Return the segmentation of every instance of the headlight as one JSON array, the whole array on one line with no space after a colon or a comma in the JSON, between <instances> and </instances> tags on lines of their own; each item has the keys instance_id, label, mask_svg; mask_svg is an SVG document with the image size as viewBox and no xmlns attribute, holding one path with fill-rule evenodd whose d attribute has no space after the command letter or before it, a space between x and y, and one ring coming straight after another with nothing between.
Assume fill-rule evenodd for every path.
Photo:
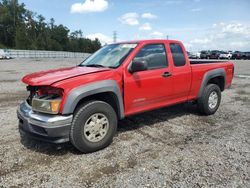
<instances>
[{"instance_id":1,"label":"headlight","mask_svg":"<svg viewBox=\"0 0 250 188\"><path fill-rule=\"evenodd\" d=\"M58 114L60 107L61 101L60 97L59 99L43 99L33 98L32 103L32 110L34 111L46 113L53 114Z\"/></svg>"},{"instance_id":2,"label":"headlight","mask_svg":"<svg viewBox=\"0 0 250 188\"><path fill-rule=\"evenodd\" d=\"M49 86L43 86L37 87L33 86L29 86L26 88L30 91L30 95L27 101L32 107L32 110L36 112L41 112L51 114L58 114L60 109L61 102L63 94L63 90L60 88L53 87Z\"/></svg>"}]
</instances>

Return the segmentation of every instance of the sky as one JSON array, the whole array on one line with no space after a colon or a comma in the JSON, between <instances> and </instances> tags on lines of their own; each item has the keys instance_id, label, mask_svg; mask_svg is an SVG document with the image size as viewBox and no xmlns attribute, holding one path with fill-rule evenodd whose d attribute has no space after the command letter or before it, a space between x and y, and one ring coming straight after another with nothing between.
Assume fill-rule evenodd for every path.
<instances>
[{"instance_id":1,"label":"sky","mask_svg":"<svg viewBox=\"0 0 250 188\"><path fill-rule=\"evenodd\" d=\"M103 44L108 43L112 43L114 30L117 34L117 41L123 41L143 39L164 39L168 38L182 41L189 51L210 50L216 49L223 50L235 50L250 51L250 0L19 0L19 2L24 3L28 9L44 16L48 22L51 17L55 19L56 24L63 24L72 31L81 29L84 36L91 39L98 38Z\"/></svg>"}]
</instances>

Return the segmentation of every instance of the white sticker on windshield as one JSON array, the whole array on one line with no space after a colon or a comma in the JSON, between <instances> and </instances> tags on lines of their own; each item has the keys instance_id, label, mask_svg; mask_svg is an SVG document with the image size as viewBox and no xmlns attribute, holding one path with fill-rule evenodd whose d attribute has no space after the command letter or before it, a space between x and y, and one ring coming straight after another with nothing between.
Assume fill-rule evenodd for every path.
<instances>
[{"instance_id":1,"label":"white sticker on windshield","mask_svg":"<svg viewBox=\"0 0 250 188\"><path fill-rule=\"evenodd\" d=\"M137 44L122 44L121 47L124 48L135 48Z\"/></svg>"}]
</instances>

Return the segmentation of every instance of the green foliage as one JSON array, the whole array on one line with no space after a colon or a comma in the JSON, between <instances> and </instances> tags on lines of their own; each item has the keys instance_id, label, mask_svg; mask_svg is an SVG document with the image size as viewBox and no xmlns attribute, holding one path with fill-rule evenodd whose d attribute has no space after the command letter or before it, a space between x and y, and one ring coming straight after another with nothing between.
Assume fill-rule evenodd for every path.
<instances>
[{"instance_id":1,"label":"green foliage","mask_svg":"<svg viewBox=\"0 0 250 188\"><path fill-rule=\"evenodd\" d=\"M55 21L52 17L49 23L47 23L44 17L26 9L24 4L19 4L17 0L0 0L0 47L13 48L19 49L42 50L70 51L77 52L82 52L93 53L101 47L101 43L98 39L92 40L83 37L82 31L78 30L70 33L69 29L63 25L56 25Z\"/></svg>"},{"instance_id":2,"label":"green foliage","mask_svg":"<svg viewBox=\"0 0 250 188\"><path fill-rule=\"evenodd\" d=\"M5 49L7 47L5 46L4 45L0 43L0 49Z\"/></svg>"}]
</instances>

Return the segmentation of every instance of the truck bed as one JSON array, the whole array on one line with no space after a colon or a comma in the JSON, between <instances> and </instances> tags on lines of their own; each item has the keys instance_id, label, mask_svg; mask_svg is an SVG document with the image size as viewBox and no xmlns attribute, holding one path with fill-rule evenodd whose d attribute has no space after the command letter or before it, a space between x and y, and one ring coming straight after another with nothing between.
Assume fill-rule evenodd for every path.
<instances>
[{"instance_id":1,"label":"truck bed","mask_svg":"<svg viewBox=\"0 0 250 188\"><path fill-rule=\"evenodd\" d=\"M190 61L192 73L192 82L191 86L189 99L192 99L197 97L197 90L198 92L201 85L202 80L204 76L208 71L220 68L223 68L225 71L226 77L225 84L225 88L227 88L230 86L233 76L233 63L229 61L201 61L198 60L194 61Z\"/></svg>"}]
</instances>

